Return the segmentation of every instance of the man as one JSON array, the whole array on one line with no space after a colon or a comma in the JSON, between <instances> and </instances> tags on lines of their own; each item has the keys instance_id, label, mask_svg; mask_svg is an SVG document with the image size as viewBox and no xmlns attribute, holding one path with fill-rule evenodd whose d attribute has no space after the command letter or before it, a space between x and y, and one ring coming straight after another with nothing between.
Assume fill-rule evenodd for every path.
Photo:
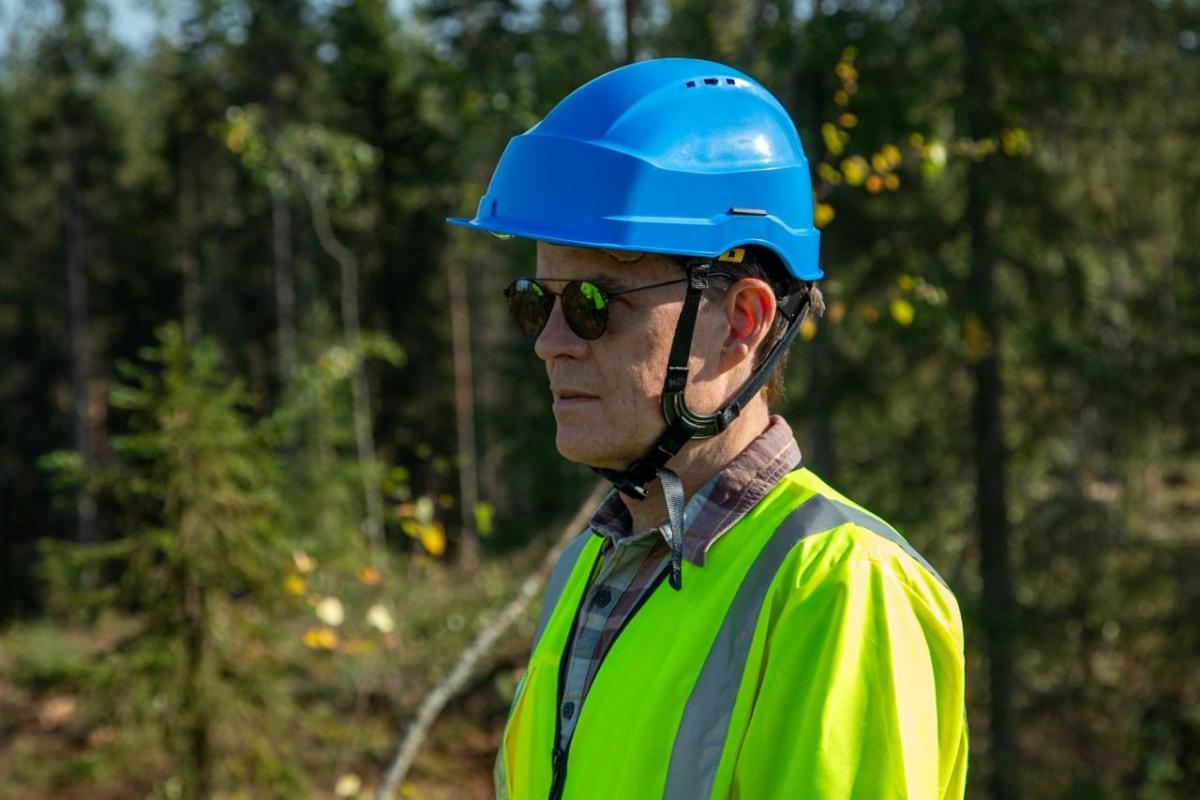
<instances>
[{"instance_id":1,"label":"man","mask_svg":"<svg viewBox=\"0 0 1200 800\"><path fill-rule=\"evenodd\" d=\"M512 316L547 367L560 454L609 478L615 487L559 562L551 578L531 659L513 702L495 771L499 798L942 798L963 796L967 755L961 618L954 597L939 576L893 529L804 470L788 423L768 411L787 349L807 312L821 309L809 169L793 124L775 98L746 75L710 61L667 59L633 64L597 78L568 96L534 128L510 141L474 219L451 221L501 235L537 239L537 277L515 280L506 291Z\"/></svg>"}]
</instances>

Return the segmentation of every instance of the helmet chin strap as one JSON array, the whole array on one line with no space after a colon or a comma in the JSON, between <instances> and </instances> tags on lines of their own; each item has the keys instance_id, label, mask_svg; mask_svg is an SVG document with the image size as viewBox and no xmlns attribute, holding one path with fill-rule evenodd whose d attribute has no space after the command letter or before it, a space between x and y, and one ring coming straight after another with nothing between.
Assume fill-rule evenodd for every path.
<instances>
[{"instance_id":1,"label":"helmet chin strap","mask_svg":"<svg viewBox=\"0 0 1200 800\"><path fill-rule=\"evenodd\" d=\"M683 306L673 337L662 395L662 412L667 428L647 453L622 470L591 467L594 471L610 481L624 495L642 501L647 497L646 486L657 477L661 482L667 507L671 549L670 584L676 591L682 588L681 572L684 498L681 479L665 465L691 439L709 438L722 432L737 418L741 410L759 391L796 336L810 306L808 291L790 293L779 301L778 311L789 321L784 333L771 348L763 362L729 402L714 413L706 415L697 414L688 408L685 397L690 351L700 300L713 273L711 262L700 260L685 264L688 284Z\"/></svg>"}]
</instances>

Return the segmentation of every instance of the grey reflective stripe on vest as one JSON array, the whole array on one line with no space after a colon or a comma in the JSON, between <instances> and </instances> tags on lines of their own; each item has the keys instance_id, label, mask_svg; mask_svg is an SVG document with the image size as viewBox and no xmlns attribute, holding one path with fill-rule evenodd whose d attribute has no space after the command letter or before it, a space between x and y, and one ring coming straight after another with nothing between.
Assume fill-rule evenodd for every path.
<instances>
[{"instance_id":1,"label":"grey reflective stripe on vest","mask_svg":"<svg viewBox=\"0 0 1200 800\"><path fill-rule=\"evenodd\" d=\"M577 561L590 536L594 535L590 529L582 533L567 545L552 571L548 581L538 625L535 633L532 649L536 649L539 640L564 588L570 577Z\"/></svg>"},{"instance_id":2,"label":"grey reflective stripe on vest","mask_svg":"<svg viewBox=\"0 0 1200 800\"><path fill-rule=\"evenodd\" d=\"M664 800L699 800L710 796L724 746L730 719L740 686L746 660L762 604L780 566L794 546L802 539L851 522L893 541L941 579L898 533L876 518L835 500L817 494L791 512L778 527L745 576L728 610L687 702L673 746L664 793Z\"/></svg>"}]
</instances>

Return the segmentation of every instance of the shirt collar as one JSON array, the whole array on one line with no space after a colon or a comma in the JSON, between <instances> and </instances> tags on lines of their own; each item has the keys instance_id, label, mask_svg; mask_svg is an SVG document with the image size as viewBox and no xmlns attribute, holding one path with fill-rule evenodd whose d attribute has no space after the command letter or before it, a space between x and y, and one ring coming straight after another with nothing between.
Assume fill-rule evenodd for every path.
<instances>
[{"instance_id":1,"label":"shirt collar","mask_svg":"<svg viewBox=\"0 0 1200 800\"><path fill-rule=\"evenodd\" d=\"M704 566L708 549L770 491L781 478L799 465L801 454L790 427L781 416L771 415L767 428L687 501L684 514L683 557L696 566ZM632 531L632 518L618 491L614 489L604 499L591 518L591 529L614 544L626 545L656 536L668 541L666 520L654 528L636 535Z\"/></svg>"}]
</instances>

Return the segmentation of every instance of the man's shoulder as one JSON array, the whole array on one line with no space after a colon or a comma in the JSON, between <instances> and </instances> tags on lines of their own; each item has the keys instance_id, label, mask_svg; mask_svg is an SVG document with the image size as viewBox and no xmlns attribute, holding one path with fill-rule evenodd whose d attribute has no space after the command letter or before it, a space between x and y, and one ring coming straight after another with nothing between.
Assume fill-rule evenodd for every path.
<instances>
[{"instance_id":1,"label":"man's shoulder","mask_svg":"<svg viewBox=\"0 0 1200 800\"><path fill-rule=\"evenodd\" d=\"M809 470L801 468L782 479L777 500L785 510L772 538L780 550L787 549L776 583L778 588L786 593L801 596L817 589L867 591L884 584L897 587L910 602L938 618L947 628L961 630L960 612L952 590L935 568L887 521L836 491Z\"/></svg>"}]
</instances>

